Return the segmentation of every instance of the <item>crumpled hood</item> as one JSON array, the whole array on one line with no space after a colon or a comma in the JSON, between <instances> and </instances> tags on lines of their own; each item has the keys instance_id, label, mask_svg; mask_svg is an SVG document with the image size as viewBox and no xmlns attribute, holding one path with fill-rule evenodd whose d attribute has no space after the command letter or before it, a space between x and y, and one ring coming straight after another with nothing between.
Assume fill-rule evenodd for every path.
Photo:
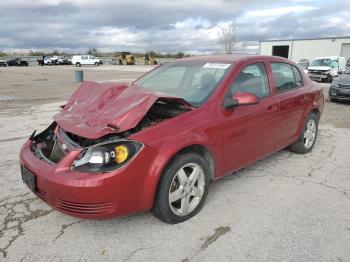
<instances>
[{"instance_id":1,"label":"crumpled hood","mask_svg":"<svg viewBox=\"0 0 350 262\"><path fill-rule=\"evenodd\" d=\"M327 71L332 69L331 67L327 66L310 66L309 65L308 70L314 70Z\"/></svg>"},{"instance_id":2,"label":"crumpled hood","mask_svg":"<svg viewBox=\"0 0 350 262\"><path fill-rule=\"evenodd\" d=\"M190 106L186 101L181 98L170 96L166 94L139 87L135 85L108 83L84 82L80 86L74 93L61 112L54 116L54 119L60 127L69 132L90 139L96 139L111 133L119 133L136 127L139 122L156 101L160 99L171 100L175 100L186 106Z\"/></svg>"}]
</instances>

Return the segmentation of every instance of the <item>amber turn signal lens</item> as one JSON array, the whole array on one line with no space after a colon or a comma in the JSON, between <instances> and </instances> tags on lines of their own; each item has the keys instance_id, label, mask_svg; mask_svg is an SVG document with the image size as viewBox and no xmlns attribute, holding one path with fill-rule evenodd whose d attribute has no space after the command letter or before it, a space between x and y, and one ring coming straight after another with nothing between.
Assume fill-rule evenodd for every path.
<instances>
[{"instance_id":1,"label":"amber turn signal lens","mask_svg":"<svg viewBox=\"0 0 350 262\"><path fill-rule=\"evenodd\" d=\"M117 164L121 164L125 162L127 159L129 154L128 149L126 146L122 145L119 145L115 147L115 161Z\"/></svg>"}]
</instances>

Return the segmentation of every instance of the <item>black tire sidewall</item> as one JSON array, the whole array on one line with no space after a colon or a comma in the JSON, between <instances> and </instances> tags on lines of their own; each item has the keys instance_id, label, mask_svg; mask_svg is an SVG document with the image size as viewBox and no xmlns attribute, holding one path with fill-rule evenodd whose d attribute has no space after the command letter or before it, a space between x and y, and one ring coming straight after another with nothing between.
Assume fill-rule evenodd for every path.
<instances>
[{"instance_id":1,"label":"black tire sidewall","mask_svg":"<svg viewBox=\"0 0 350 262\"><path fill-rule=\"evenodd\" d=\"M167 223L173 224L182 222L192 217L198 213L201 209L205 201L207 195L210 182L211 174L211 170L208 164L203 157L195 153L186 153L175 157L168 165L164 171L160 179L152 211L159 218L163 221ZM179 169L189 163L194 163L199 165L203 170L205 177L205 186L203 195L201 200L198 205L192 212L185 216L179 216L173 213L169 205L169 189L176 173Z\"/></svg>"}]
</instances>

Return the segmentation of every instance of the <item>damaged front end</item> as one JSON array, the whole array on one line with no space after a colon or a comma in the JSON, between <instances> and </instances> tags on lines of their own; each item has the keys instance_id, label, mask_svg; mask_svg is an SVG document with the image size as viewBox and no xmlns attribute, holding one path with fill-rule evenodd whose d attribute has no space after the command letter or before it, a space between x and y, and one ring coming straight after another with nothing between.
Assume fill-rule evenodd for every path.
<instances>
[{"instance_id":1,"label":"damaged front end","mask_svg":"<svg viewBox=\"0 0 350 262\"><path fill-rule=\"evenodd\" d=\"M48 128L38 135L31 137L31 149L35 156L44 161L52 165L56 165L72 151L79 151L78 155L71 165L71 169L79 171L90 172L108 172L122 166L135 156L137 152L141 150L142 144L137 142L116 137L113 140L111 139L85 147L81 146L78 141L74 141L67 133L54 122Z\"/></svg>"},{"instance_id":2,"label":"damaged front end","mask_svg":"<svg viewBox=\"0 0 350 262\"><path fill-rule=\"evenodd\" d=\"M57 125L54 121L46 130L37 135L32 135L30 139L32 142L31 149L34 154L40 159L52 165L54 165L60 161L64 157L65 153L65 147L57 143L57 137L55 132Z\"/></svg>"},{"instance_id":3,"label":"damaged front end","mask_svg":"<svg viewBox=\"0 0 350 262\"><path fill-rule=\"evenodd\" d=\"M189 108L172 100L162 99L158 99L134 128L117 133L112 132L97 139L93 139L84 137L65 130L54 121L48 128L38 135L31 137L32 142L31 150L38 158L52 165L56 164L62 160L68 154L72 151L80 151L77 158L71 165L71 169L86 172L109 172L124 165L129 161L141 150L143 145L141 143L128 139L131 135L169 119L189 111ZM108 128L113 128L113 125Z\"/></svg>"}]
</instances>

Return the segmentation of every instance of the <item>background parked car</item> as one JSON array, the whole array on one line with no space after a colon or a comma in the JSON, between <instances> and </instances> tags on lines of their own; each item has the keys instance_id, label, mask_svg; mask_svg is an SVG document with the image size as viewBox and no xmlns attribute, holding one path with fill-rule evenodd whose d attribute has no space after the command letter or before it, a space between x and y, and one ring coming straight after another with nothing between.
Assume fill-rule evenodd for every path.
<instances>
[{"instance_id":1,"label":"background parked car","mask_svg":"<svg viewBox=\"0 0 350 262\"><path fill-rule=\"evenodd\" d=\"M87 55L74 55L72 58L72 64L77 65L75 66L88 65L94 65L96 66L103 65L103 64L102 60L94 57L95 56Z\"/></svg>"},{"instance_id":2,"label":"background parked car","mask_svg":"<svg viewBox=\"0 0 350 262\"><path fill-rule=\"evenodd\" d=\"M6 67L7 65L6 61L2 59L0 59L0 66Z\"/></svg>"},{"instance_id":3,"label":"background parked car","mask_svg":"<svg viewBox=\"0 0 350 262\"><path fill-rule=\"evenodd\" d=\"M70 65L72 64L71 59L67 58L69 57L57 56L53 56L51 57L47 56L43 56L42 59L39 59L37 60L39 65L43 66L44 65Z\"/></svg>"},{"instance_id":4,"label":"background parked car","mask_svg":"<svg viewBox=\"0 0 350 262\"><path fill-rule=\"evenodd\" d=\"M308 69L308 74L311 80L322 82L322 81L330 83L332 82L334 77L337 76L339 71L343 72L345 70L346 66L345 59L344 57L332 56L327 56L329 57L324 57L318 58L312 61L312 62Z\"/></svg>"},{"instance_id":5,"label":"background parked car","mask_svg":"<svg viewBox=\"0 0 350 262\"><path fill-rule=\"evenodd\" d=\"M109 63L111 65L119 65L119 61L115 61L117 60L113 58Z\"/></svg>"},{"instance_id":6,"label":"background parked car","mask_svg":"<svg viewBox=\"0 0 350 262\"><path fill-rule=\"evenodd\" d=\"M339 77L336 77L332 83L330 88L329 91L329 97L331 101L341 100L345 100L350 101L350 67L348 67L345 71L344 73L338 72L340 73Z\"/></svg>"},{"instance_id":7,"label":"background parked car","mask_svg":"<svg viewBox=\"0 0 350 262\"><path fill-rule=\"evenodd\" d=\"M71 59L67 57L61 57L58 59L58 63L61 65L71 65L72 63L72 59Z\"/></svg>"},{"instance_id":8,"label":"background parked car","mask_svg":"<svg viewBox=\"0 0 350 262\"><path fill-rule=\"evenodd\" d=\"M28 62L20 58L14 58L9 60L8 59L7 64L9 66L28 66Z\"/></svg>"}]
</instances>

